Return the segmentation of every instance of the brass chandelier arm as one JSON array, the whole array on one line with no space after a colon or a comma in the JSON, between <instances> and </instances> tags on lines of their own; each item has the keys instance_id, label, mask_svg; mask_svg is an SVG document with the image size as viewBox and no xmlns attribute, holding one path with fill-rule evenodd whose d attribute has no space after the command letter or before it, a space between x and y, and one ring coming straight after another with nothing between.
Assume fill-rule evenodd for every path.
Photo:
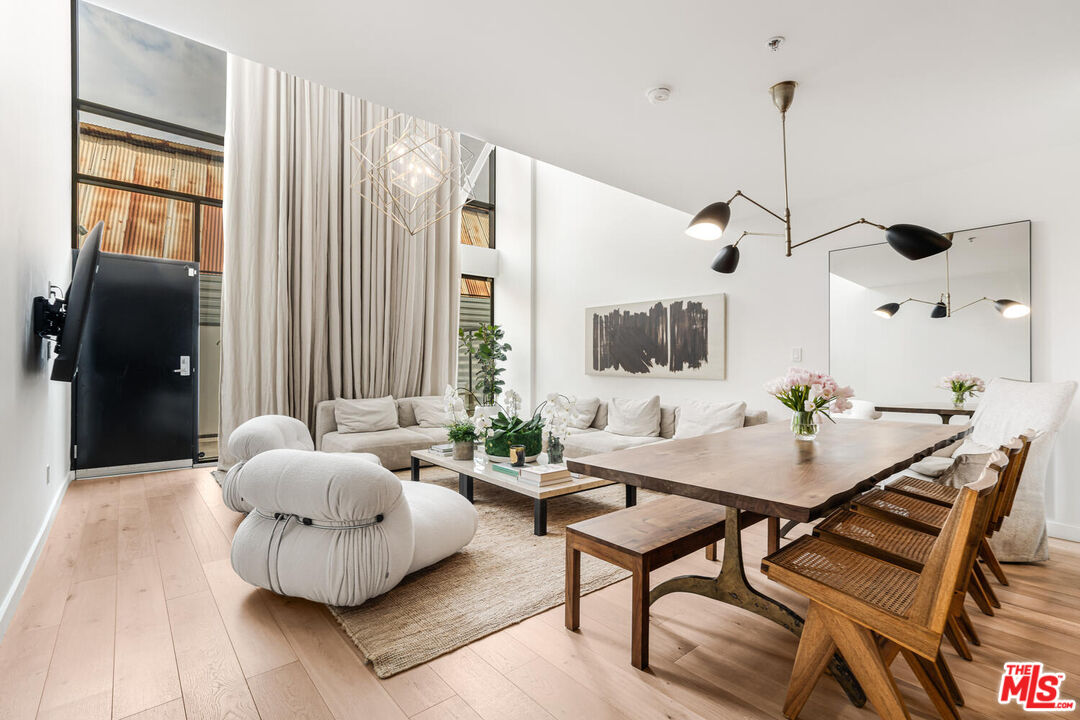
<instances>
[{"instance_id":1,"label":"brass chandelier arm","mask_svg":"<svg viewBox=\"0 0 1080 720\"><path fill-rule=\"evenodd\" d=\"M830 235L860 224L868 224L882 230L886 230L885 226L868 220L863 217L857 220L837 228L810 238L792 245L790 249L793 249Z\"/></svg>"},{"instance_id":2,"label":"brass chandelier arm","mask_svg":"<svg viewBox=\"0 0 1080 720\"><path fill-rule=\"evenodd\" d=\"M984 296L984 297L979 298L954 309L950 309L950 315L954 313L984 301L994 302L994 300L988 297Z\"/></svg>"},{"instance_id":3,"label":"brass chandelier arm","mask_svg":"<svg viewBox=\"0 0 1080 720\"><path fill-rule=\"evenodd\" d=\"M737 190L728 202L729 206L731 202L740 197L748 201L771 215L781 222L785 223L785 225L789 224L788 220L746 195L741 190Z\"/></svg>"},{"instance_id":4,"label":"brass chandelier arm","mask_svg":"<svg viewBox=\"0 0 1080 720\"><path fill-rule=\"evenodd\" d=\"M736 247L743 238L749 236L779 237L785 237L785 233L767 233L759 232L743 231L739 238L731 246Z\"/></svg>"}]
</instances>

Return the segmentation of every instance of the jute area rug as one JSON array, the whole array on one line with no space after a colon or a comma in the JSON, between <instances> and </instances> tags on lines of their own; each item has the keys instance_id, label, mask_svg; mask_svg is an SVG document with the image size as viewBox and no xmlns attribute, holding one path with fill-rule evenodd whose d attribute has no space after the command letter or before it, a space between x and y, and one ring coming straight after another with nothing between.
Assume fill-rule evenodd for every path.
<instances>
[{"instance_id":1,"label":"jute area rug","mask_svg":"<svg viewBox=\"0 0 1080 720\"><path fill-rule=\"evenodd\" d=\"M548 535L540 537L533 535L533 500L476 480L473 499L479 514L478 530L472 542L459 553L431 567L406 577L396 588L357 607L328 607L381 679L392 676L564 602L565 525L625 507L625 490L620 484L548 500ZM583 553L581 572L582 593L594 591L627 577L630 573ZM422 480L457 490L457 475L440 468L423 469ZM639 490L639 502L646 502L656 497Z\"/></svg>"}]
</instances>

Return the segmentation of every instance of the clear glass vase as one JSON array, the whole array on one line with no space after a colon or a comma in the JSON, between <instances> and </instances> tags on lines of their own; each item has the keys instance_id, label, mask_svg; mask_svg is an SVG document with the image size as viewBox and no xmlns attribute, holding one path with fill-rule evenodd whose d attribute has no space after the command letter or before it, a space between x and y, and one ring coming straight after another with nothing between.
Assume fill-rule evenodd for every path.
<instances>
[{"instance_id":1,"label":"clear glass vase","mask_svg":"<svg viewBox=\"0 0 1080 720\"><path fill-rule=\"evenodd\" d=\"M816 414L812 412L798 411L794 411L792 416L791 425L791 429L797 440L812 441L816 438L819 427L816 418Z\"/></svg>"},{"instance_id":2,"label":"clear glass vase","mask_svg":"<svg viewBox=\"0 0 1080 720\"><path fill-rule=\"evenodd\" d=\"M953 404L954 408L959 409L963 409L965 403L966 397L966 393L962 392L953 392Z\"/></svg>"}]
</instances>

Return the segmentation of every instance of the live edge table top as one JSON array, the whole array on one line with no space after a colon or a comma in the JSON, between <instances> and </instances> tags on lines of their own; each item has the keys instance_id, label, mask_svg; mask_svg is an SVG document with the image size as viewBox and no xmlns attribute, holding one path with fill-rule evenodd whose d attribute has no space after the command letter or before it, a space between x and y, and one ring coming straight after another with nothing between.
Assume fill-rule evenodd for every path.
<instances>
[{"instance_id":1,"label":"live edge table top","mask_svg":"<svg viewBox=\"0 0 1080 720\"><path fill-rule=\"evenodd\" d=\"M968 434L970 427L921 423L845 420L832 424L825 420L815 441L796 440L786 422L769 423L693 438L658 443L566 461L571 471L661 492L703 500L754 513L803 522L816 519L854 495Z\"/></svg>"}]
</instances>

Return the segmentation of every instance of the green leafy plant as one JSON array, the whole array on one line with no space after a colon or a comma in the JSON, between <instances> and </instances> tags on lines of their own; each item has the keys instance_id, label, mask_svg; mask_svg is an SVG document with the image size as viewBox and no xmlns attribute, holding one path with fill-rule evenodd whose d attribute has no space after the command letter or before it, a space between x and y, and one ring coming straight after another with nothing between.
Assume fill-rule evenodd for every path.
<instances>
[{"instance_id":1,"label":"green leafy plant","mask_svg":"<svg viewBox=\"0 0 1080 720\"><path fill-rule=\"evenodd\" d=\"M454 443L475 441L477 437L476 429L472 421L466 420L464 421L456 421L447 426L449 441Z\"/></svg>"},{"instance_id":2,"label":"green leafy plant","mask_svg":"<svg viewBox=\"0 0 1080 720\"><path fill-rule=\"evenodd\" d=\"M490 324L471 329L459 329L459 340L469 359L469 395L482 405L493 405L500 394L506 382L500 377L505 370L497 365L507 359L507 352L512 349L511 345L502 341L504 337L504 330L498 325ZM476 367L475 387L473 367L475 361Z\"/></svg>"},{"instance_id":3,"label":"green leafy plant","mask_svg":"<svg viewBox=\"0 0 1080 720\"><path fill-rule=\"evenodd\" d=\"M485 444L486 452L490 455L504 457L509 456L509 446L517 444L524 445L526 456L532 456L541 452L542 447L544 421L539 412L526 420L500 412L491 421L491 428Z\"/></svg>"}]
</instances>

